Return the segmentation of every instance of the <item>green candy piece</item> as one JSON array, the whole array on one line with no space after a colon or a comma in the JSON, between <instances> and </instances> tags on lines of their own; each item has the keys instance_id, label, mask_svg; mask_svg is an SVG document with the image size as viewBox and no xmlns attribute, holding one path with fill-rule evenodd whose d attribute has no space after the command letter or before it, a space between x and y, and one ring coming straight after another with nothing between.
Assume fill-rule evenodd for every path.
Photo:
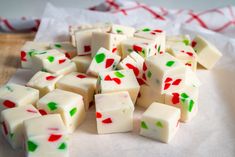
<instances>
[{"instance_id":1,"label":"green candy piece","mask_svg":"<svg viewBox=\"0 0 235 157\"><path fill-rule=\"evenodd\" d=\"M117 29L116 32L119 33L123 33L123 31L119 29Z\"/></svg>"},{"instance_id":2,"label":"green candy piece","mask_svg":"<svg viewBox=\"0 0 235 157\"><path fill-rule=\"evenodd\" d=\"M57 43L53 45L57 48L61 48L62 46L63 45Z\"/></svg>"},{"instance_id":3,"label":"green candy piece","mask_svg":"<svg viewBox=\"0 0 235 157\"><path fill-rule=\"evenodd\" d=\"M141 31L145 32L152 31L148 28L141 29L143 30Z\"/></svg>"},{"instance_id":4,"label":"green candy piece","mask_svg":"<svg viewBox=\"0 0 235 157\"><path fill-rule=\"evenodd\" d=\"M47 105L50 110L53 111L57 109L57 103L53 102L49 102Z\"/></svg>"},{"instance_id":5,"label":"green candy piece","mask_svg":"<svg viewBox=\"0 0 235 157\"><path fill-rule=\"evenodd\" d=\"M119 78L121 78L125 77L123 74L118 71L117 71L113 74Z\"/></svg>"},{"instance_id":6,"label":"green candy piece","mask_svg":"<svg viewBox=\"0 0 235 157\"><path fill-rule=\"evenodd\" d=\"M149 79L152 75L151 71L148 71L147 76Z\"/></svg>"},{"instance_id":7,"label":"green candy piece","mask_svg":"<svg viewBox=\"0 0 235 157\"><path fill-rule=\"evenodd\" d=\"M37 149L38 145L33 142L29 140L27 143L28 147L28 151L31 152L33 152Z\"/></svg>"},{"instance_id":8,"label":"green candy piece","mask_svg":"<svg viewBox=\"0 0 235 157\"><path fill-rule=\"evenodd\" d=\"M143 121L141 123L141 128L148 129L148 128L147 124Z\"/></svg>"},{"instance_id":9,"label":"green candy piece","mask_svg":"<svg viewBox=\"0 0 235 157\"><path fill-rule=\"evenodd\" d=\"M63 142L63 143L60 144L58 148L58 149L63 150L67 148L67 144Z\"/></svg>"},{"instance_id":10,"label":"green candy piece","mask_svg":"<svg viewBox=\"0 0 235 157\"><path fill-rule=\"evenodd\" d=\"M157 127L163 128L163 125L159 120L156 124Z\"/></svg>"},{"instance_id":11,"label":"green candy piece","mask_svg":"<svg viewBox=\"0 0 235 157\"><path fill-rule=\"evenodd\" d=\"M166 64L166 66L170 67L174 65L175 61L168 61Z\"/></svg>"},{"instance_id":12,"label":"green candy piece","mask_svg":"<svg viewBox=\"0 0 235 157\"><path fill-rule=\"evenodd\" d=\"M42 68L41 71L45 72L49 72L44 68Z\"/></svg>"},{"instance_id":13,"label":"green candy piece","mask_svg":"<svg viewBox=\"0 0 235 157\"><path fill-rule=\"evenodd\" d=\"M161 45L159 45L158 50L159 54L160 53Z\"/></svg>"},{"instance_id":14,"label":"green candy piece","mask_svg":"<svg viewBox=\"0 0 235 157\"><path fill-rule=\"evenodd\" d=\"M100 53L96 55L95 58L96 62L99 63L103 62L105 58L105 54L104 53Z\"/></svg>"},{"instance_id":15,"label":"green candy piece","mask_svg":"<svg viewBox=\"0 0 235 157\"><path fill-rule=\"evenodd\" d=\"M77 112L77 108L76 107L72 109L71 108L70 112L69 112L71 117Z\"/></svg>"},{"instance_id":16,"label":"green candy piece","mask_svg":"<svg viewBox=\"0 0 235 157\"><path fill-rule=\"evenodd\" d=\"M53 62L54 60L54 56L48 56L47 58L49 62Z\"/></svg>"},{"instance_id":17,"label":"green candy piece","mask_svg":"<svg viewBox=\"0 0 235 157\"><path fill-rule=\"evenodd\" d=\"M183 42L187 47L190 43L191 42L187 39L184 39L186 40L183 40Z\"/></svg>"},{"instance_id":18,"label":"green candy piece","mask_svg":"<svg viewBox=\"0 0 235 157\"><path fill-rule=\"evenodd\" d=\"M10 138L12 139L14 135L13 133L10 133Z\"/></svg>"},{"instance_id":19,"label":"green candy piece","mask_svg":"<svg viewBox=\"0 0 235 157\"><path fill-rule=\"evenodd\" d=\"M194 105L194 101L192 100L190 100L189 105L189 109L188 107L189 112L191 112Z\"/></svg>"},{"instance_id":20,"label":"green candy piece","mask_svg":"<svg viewBox=\"0 0 235 157\"><path fill-rule=\"evenodd\" d=\"M28 52L30 57L34 56L36 54L35 50L31 50Z\"/></svg>"},{"instance_id":21,"label":"green candy piece","mask_svg":"<svg viewBox=\"0 0 235 157\"><path fill-rule=\"evenodd\" d=\"M129 53L133 51L132 49L129 49L127 50Z\"/></svg>"},{"instance_id":22,"label":"green candy piece","mask_svg":"<svg viewBox=\"0 0 235 157\"><path fill-rule=\"evenodd\" d=\"M6 89L10 91L11 92L13 92L13 90L10 86L6 85L6 87L5 85Z\"/></svg>"},{"instance_id":23,"label":"green candy piece","mask_svg":"<svg viewBox=\"0 0 235 157\"><path fill-rule=\"evenodd\" d=\"M183 98L187 99L189 97L186 93L182 93L181 96Z\"/></svg>"}]
</instances>

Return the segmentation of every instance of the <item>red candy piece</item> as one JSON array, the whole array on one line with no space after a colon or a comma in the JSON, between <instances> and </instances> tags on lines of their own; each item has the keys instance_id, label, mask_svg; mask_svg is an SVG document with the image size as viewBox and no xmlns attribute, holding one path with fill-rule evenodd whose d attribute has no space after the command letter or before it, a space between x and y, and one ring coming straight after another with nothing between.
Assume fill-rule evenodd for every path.
<instances>
[{"instance_id":1,"label":"red candy piece","mask_svg":"<svg viewBox=\"0 0 235 157\"><path fill-rule=\"evenodd\" d=\"M114 59L110 59L112 58L106 60L105 68L110 68L108 67L112 66L113 62L114 64Z\"/></svg>"},{"instance_id":2,"label":"red candy piece","mask_svg":"<svg viewBox=\"0 0 235 157\"><path fill-rule=\"evenodd\" d=\"M179 85L182 80L181 79L177 79L171 84L174 85Z\"/></svg>"},{"instance_id":3,"label":"red candy piece","mask_svg":"<svg viewBox=\"0 0 235 157\"><path fill-rule=\"evenodd\" d=\"M173 97L172 98L172 103L174 104L178 104L180 102L179 95L178 93L172 93Z\"/></svg>"},{"instance_id":4,"label":"red candy piece","mask_svg":"<svg viewBox=\"0 0 235 157\"><path fill-rule=\"evenodd\" d=\"M136 77L137 76L139 75L139 69L131 64L127 63L126 66L130 69L132 69Z\"/></svg>"},{"instance_id":5,"label":"red candy piece","mask_svg":"<svg viewBox=\"0 0 235 157\"><path fill-rule=\"evenodd\" d=\"M21 51L21 61L27 61L26 58L26 52L25 51Z\"/></svg>"},{"instance_id":6,"label":"red candy piece","mask_svg":"<svg viewBox=\"0 0 235 157\"><path fill-rule=\"evenodd\" d=\"M2 122L3 130L5 135L8 135L8 131L5 123L4 121Z\"/></svg>"},{"instance_id":7,"label":"red candy piece","mask_svg":"<svg viewBox=\"0 0 235 157\"><path fill-rule=\"evenodd\" d=\"M62 136L62 135L51 134L48 139L49 142L54 142L59 140Z\"/></svg>"},{"instance_id":8,"label":"red candy piece","mask_svg":"<svg viewBox=\"0 0 235 157\"><path fill-rule=\"evenodd\" d=\"M143 63L143 71L146 71L147 69L147 67L145 63Z\"/></svg>"},{"instance_id":9,"label":"red candy piece","mask_svg":"<svg viewBox=\"0 0 235 157\"><path fill-rule=\"evenodd\" d=\"M117 48L113 48L112 51L112 53L115 53L117 50Z\"/></svg>"},{"instance_id":10,"label":"red candy piece","mask_svg":"<svg viewBox=\"0 0 235 157\"><path fill-rule=\"evenodd\" d=\"M60 65L61 64L64 63L66 60L67 59L62 59L58 61Z\"/></svg>"},{"instance_id":11,"label":"red candy piece","mask_svg":"<svg viewBox=\"0 0 235 157\"><path fill-rule=\"evenodd\" d=\"M191 44L192 47L195 47L197 43L196 41L192 41Z\"/></svg>"},{"instance_id":12,"label":"red candy piece","mask_svg":"<svg viewBox=\"0 0 235 157\"><path fill-rule=\"evenodd\" d=\"M140 98L141 97L141 93L139 92L137 97Z\"/></svg>"},{"instance_id":13,"label":"red candy piece","mask_svg":"<svg viewBox=\"0 0 235 157\"><path fill-rule=\"evenodd\" d=\"M112 80L116 82L117 84L121 84L121 80L118 78L113 78Z\"/></svg>"},{"instance_id":14,"label":"red candy piece","mask_svg":"<svg viewBox=\"0 0 235 157\"><path fill-rule=\"evenodd\" d=\"M165 81L165 83L173 81L172 80L172 78L168 77L167 77Z\"/></svg>"},{"instance_id":15,"label":"red candy piece","mask_svg":"<svg viewBox=\"0 0 235 157\"><path fill-rule=\"evenodd\" d=\"M137 80L139 84L140 85L146 84L145 83L141 78L137 78Z\"/></svg>"},{"instance_id":16,"label":"red candy piece","mask_svg":"<svg viewBox=\"0 0 235 157\"><path fill-rule=\"evenodd\" d=\"M91 46L89 45L85 45L84 48L84 52L90 52L91 50Z\"/></svg>"},{"instance_id":17,"label":"red candy piece","mask_svg":"<svg viewBox=\"0 0 235 157\"><path fill-rule=\"evenodd\" d=\"M77 74L79 75L75 76L81 79L86 78L88 76L81 74Z\"/></svg>"},{"instance_id":18,"label":"red candy piece","mask_svg":"<svg viewBox=\"0 0 235 157\"><path fill-rule=\"evenodd\" d=\"M43 115L47 115L47 112L45 110L41 109L39 109L40 114Z\"/></svg>"},{"instance_id":19,"label":"red candy piece","mask_svg":"<svg viewBox=\"0 0 235 157\"><path fill-rule=\"evenodd\" d=\"M135 45L133 45L133 50L139 52L143 51L142 50L142 47Z\"/></svg>"},{"instance_id":20,"label":"red candy piece","mask_svg":"<svg viewBox=\"0 0 235 157\"><path fill-rule=\"evenodd\" d=\"M166 83L164 86L164 90L168 89L169 88L171 84L170 83Z\"/></svg>"},{"instance_id":21,"label":"red candy piece","mask_svg":"<svg viewBox=\"0 0 235 157\"><path fill-rule=\"evenodd\" d=\"M146 80L146 76L144 72L142 76L144 80Z\"/></svg>"},{"instance_id":22,"label":"red candy piece","mask_svg":"<svg viewBox=\"0 0 235 157\"><path fill-rule=\"evenodd\" d=\"M111 81L112 80L110 76L108 74L104 79L104 80L109 81Z\"/></svg>"},{"instance_id":23,"label":"red candy piece","mask_svg":"<svg viewBox=\"0 0 235 157\"><path fill-rule=\"evenodd\" d=\"M192 66L192 64L188 63L184 64L187 66Z\"/></svg>"},{"instance_id":24,"label":"red candy piece","mask_svg":"<svg viewBox=\"0 0 235 157\"><path fill-rule=\"evenodd\" d=\"M163 31L161 30L156 29L158 30L153 30L153 32L161 33Z\"/></svg>"},{"instance_id":25,"label":"red candy piece","mask_svg":"<svg viewBox=\"0 0 235 157\"><path fill-rule=\"evenodd\" d=\"M16 106L17 105L13 102L9 100L5 100L3 103L3 105L7 108L12 108Z\"/></svg>"},{"instance_id":26,"label":"red candy piece","mask_svg":"<svg viewBox=\"0 0 235 157\"><path fill-rule=\"evenodd\" d=\"M25 111L32 113L37 113L37 111L29 109L28 109Z\"/></svg>"},{"instance_id":27,"label":"red candy piece","mask_svg":"<svg viewBox=\"0 0 235 157\"><path fill-rule=\"evenodd\" d=\"M186 52L186 54L190 55L188 56L193 56L193 53L191 52Z\"/></svg>"},{"instance_id":28,"label":"red candy piece","mask_svg":"<svg viewBox=\"0 0 235 157\"><path fill-rule=\"evenodd\" d=\"M65 56L69 59L71 59L71 57L69 53L67 52L66 51Z\"/></svg>"},{"instance_id":29,"label":"red candy piece","mask_svg":"<svg viewBox=\"0 0 235 157\"><path fill-rule=\"evenodd\" d=\"M98 112L96 112L96 118L102 118L102 114Z\"/></svg>"},{"instance_id":30,"label":"red candy piece","mask_svg":"<svg viewBox=\"0 0 235 157\"><path fill-rule=\"evenodd\" d=\"M101 122L107 124L108 124L112 123L112 119L110 118L106 118L108 119L105 119Z\"/></svg>"},{"instance_id":31,"label":"red candy piece","mask_svg":"<svg viewBox=\"0 0 235 157\"><path fill-rule=\"evenodd\" d=\"M55 79L57 77L53 76L47 76L46 79L47 80L49 81Z\"/></svg>"}]
</instances>

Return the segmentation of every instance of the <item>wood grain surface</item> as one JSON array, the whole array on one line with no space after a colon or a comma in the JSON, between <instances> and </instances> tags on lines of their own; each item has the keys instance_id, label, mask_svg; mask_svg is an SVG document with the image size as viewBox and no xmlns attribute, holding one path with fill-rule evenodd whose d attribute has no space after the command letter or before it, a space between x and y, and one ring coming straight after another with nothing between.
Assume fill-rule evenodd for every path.
<instances>
[{"instance_id":1,"label":"wood grain surface","mask_svg":"<svg viewBox=\"0 0 235 157\"><path fill-rule=\"evenodd\" d=\"M7 82L14 73L15 73L16 69L20 67L20 49L25 42L25 41L29 41L34 39L35 34L34 33L20 34L7 34L9 33L2 34L0 32L0 85L1 85Z\"/></svg>"}]
</instances>

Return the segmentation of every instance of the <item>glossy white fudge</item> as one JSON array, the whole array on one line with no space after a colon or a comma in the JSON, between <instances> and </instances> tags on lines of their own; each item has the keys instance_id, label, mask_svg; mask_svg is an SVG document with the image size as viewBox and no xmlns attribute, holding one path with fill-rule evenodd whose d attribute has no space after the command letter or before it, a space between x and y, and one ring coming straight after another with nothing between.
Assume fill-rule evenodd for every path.
<instances>
[{"instance_id":1,"label":"glossy white fudge","mask_svg":"<svg viewBox=\"0 0 235 157\"><path fill-rule=\"evenodd\" d=\"M86 74L83 73L73 72L67 75L66 75L59 80L56 84L56 88L76 93L82 95L84 100L85 108L87 111L88 109L90 104L93 100L94 92L95 92L97 79L86 75Z\"/></svg>"},{"instance_id":2,"label":"glossy white fudge","mask_svg":"<svg viewBox=\"0 0 235 157\"><path fill-rule=\"evenodd\" d=\"M109 93L121 91L128 91L133 103L135 104L139 91L140 87L132 70L118 70L114 71L108 72L103 72L99 73L97 84L97 93Z\"/></svg>"},{"instance_id":3,"label":"glossy white fudge","mask_svg":"<svg viewBox=\"0 0 235 157\"><path fill-rule=\"evenodd\" d=\"M183 43L181 42L177 42L173 44L170 45L172 46L168 48L167 52L168 52L173 56L180 60L184 65L190 68L194 71L198 70L197 69L197 57L198 59L197 55L194 50L191 46L187 46Z\"/></svg>"},{"instance_id":4,"label":"glossy white fudge","mask_svg":"<svg viewBox=\"0 0 235 157\"><path fill-rule=\"evenodd\" d=\"M179 126L178 123L180 116L180 109L167 105L155 102L151 104L148 108L143 114L141 118L141 126L140 135L157 140L163 142L167 143L173 138L177 131Z\"/></svg>"},{"instance_id":5,"label":"glossy white fudge","mask_svg":"<svg viewBox=\"0 0 235 157\"><path fill-rule=\"evenodd\" d=\"M205 39L204 38L200 36L196 36L193 40L191 44L196 53L197 53L198 57L198 62L207 69L212 69L214 66L222 56L222 54L215 46Z\"/></svg>"},{"instance_id":6,"label":"glossy white fudge","mask_svg":"<svg viewBox=\"0 0 235 157\"><path fill-rule=\"evenodd\" d=\"M70 59L71 59L77 55L76 48L69 42L56 42L58 43L54 43L50 44L50 48L53 49L55 49L59 51L60 52L64 53L67 58Z\"/></svg>"},{"instance_id":7,"label":"glossy white fudge","mask_svg":"<svg viewBox=\"0 0 235 157\"><path fill-rule=\"evenodd\" d=\"M127 36L126 35L114 34L103 32L93 32L92 35L92 57L94 57L96 53L102 47L106 49L111 51L111 52L120 56L122 56L121 45L120 46L121 41L125 40Z\"/></svg>"},{"instance_id":8,"label":"glossy white fudge","mask_svg":"<svg viewBox=\"0 0 235 157\"><path fill-rule=\"evenodd\" d=\"M10 144L14 149L21 148L23 147L23 132L24 134L23 127L23 121L32 118L41 116L41 115L35 107L31 105L26 105L22 106L13 108L7 109L1 112L1 118L2 132L4 136Z\"/></svg>"},{"instance_id":9,"label":"glossy white fudge","mask_svg":"<svg viewBox=\"0 0 235 157\"><path fill-rule=\"evenodd\" d=\"M165 95L160 93L160 91L150 87L151 86L149 86L145 84L144 84L140 86L140 91L138 95L137 102L136 100L136 105L140 106L144 108L148 108L153 102L165 103Z\"/></svg>"},{"instance_id":10,"label":"glossy white fudge","mask_svg":"<svg viewBox=\"0 0 235 157\"><path fill-rule=\"evenodd\" d=\"M68 134L65 126L59 114L50 114L52 115L47 115L35 118L34 118L24 121L25 137L25 142L26 156L29 157L48 157L52 156L59 157L69 157L69 143L68 145L69 139Z\"/></svg>"},{"instance_id":11,"label":"glossy white fudge","mask_svg":"<svg viewBox=\"0 0 235 157\"><path fill-rule=\"evenodd\" d=\"M127 132L132 130L133 128L133 120L134 104L133 104L128 92L124 91L125 92L118 92L102 94L96 94L95 97L96 114L97 128L98 134L112 133L123 132Z\"/></svg>"},{"instance_id":12,"label":"glossy white fudge","mask_svg":"<svg viewBox=\"0 0 235 157\"><path fill-rule=\"evenodd\" d=\"M50 92L54 90L55 89L55 85L58 80L62 77L61 75L57 76L53 74L45 72L40 71L36 73L29 81L26 85L26 86L34 88L38 90L39 90L40 94L40 98L41 97Z\"/></svg>"},{"instance_id":13,"label":"glossy white fudge","mask_svg":"<svg viewBox=\"0 0 235 157\"><path fill-rule=\"evenodd\" d=\"M126 35L128 37L133 37L134 32L135 34L135 29L132 27L120 25L114 24L112 24L111 27L111 33L116 34Z\"/></svg>"},{"instance_id":14,"label":"glossy white fudge","mask_svg":"<svg viewBox=\"0 0 235 157\"><path fill-rule=\"evenodd\" d=\"M121 42L122 52L122 58L124 58L129 54L134 51L136 52L144 58L146 58L155 54L155 45L154 41L148 40L149 39L137 38L127 38L127 39Z\"/></svg>"},{"instance_id":15,"label":"glossy white fudge","mask_svg":"<svg viewBox=\"0 0 235 157\"><path fill-rule=\"evenodd\" d=\"M50 114L59 113L64 121L65 125L70 133L74 132L77 127L82 123L85 117L85 109L82 96L78 94L58 89L55 89L55 90L47 94L40 99L37 103L37 107L41 113L46 114Z\"/></svg>"},{"instance_id":16,"label":"glossy white fudge","mask_svg":"<svg viewBox=\"0 0 235 157\"><path fill-rule=\"evenodd\" d=\"M86 73L87 70L92 60L91 56L89 55L85 56L77 56L73 58L72 59L72 63L73 61L76 65L77 69L78 72L82 73Z\"/></svg>"},{"instance_id":17,"label":"glossy white fudge","mask_svg":"<svg viewBox=\"0 0 235 157\"><path fill-rule=\"evenodd\" d=\"M121 58L120 56L112 53L108 50L104 48L101 47L93 58L93 59L87 71L87 74L95 76L98 76L98 73L102 71L111 71L115 69Z\"/></svg>"},{"instance_id":18,"label":"glossy white fudge","mask_svg":"<svg viewBox=\"0 0 235 157\"><path fill-rule=\"evenodd\" d=\"M183 35L178 35L166 36L166 50L171 47L171 44L180 43L184 43L184 45L189 46L191 42L190 36L186 34L181 34Z\"/></svg>"},{"instance_id":19,"label":"glossy white fudge","mask_svg":"<svg viewBox=\"0 0 235 157\"><path fill-rule=\"evenodd\" d=\"M8 83L0 88L0 111L1 111L8 108L18 107L20 106L32 104L35 105L37 101L39 98L39 91L35 89L12 83Z\"/></svg>"},{"instance_id":20,"label":"glossy white fudge","mask_svg":"<svg viewBox=\"0 0 235 157\"><path fill-rule=\"evenodd\" d=\"M147 84L153 88L160 90L160 91L163 95L164 93L177 90L183 87L185 80L186 71L186 67L179 61L174 57L167 53L163 53L158 55L152 56L146 59L145 64L145 69L146 80Z\"/></svg>"},{"instance_id":21,"label":"glossy white fudge","mask_svg":"<svg viewBox=\"0 0 235 157\"><path fill-rule=\"evenodd\" d=\"M38 53L42 53L45 50L49 49L49 45L48 43L40 42L27 41L23 46L21 49L20 55L21 57L21 64L22 68L26 68L31 69L32 65L32 56Z\"/></svg>"},{"instance_id":22,"label":"glossy white fudge","mask_svg":"<svg viewBox=\"0 0 235 157\"><path fill-rule=\"evenodd\" d=\"M185 86L184 88L178 91L170 93L166 93L165 96L165 103L172 106L179 108L181 111L181 116L180 121L185 122L191 121L192 118L197 114L198 110L198 92L199 92L197 87L189 86Z\"/></svg>"},{"instance_id":23,"label":"glossy white fudge","mask_svg":"<svg viewBox=\"0 0 235 157\"><path fill-rule=\"evenodd\" d=\"M153 40L155 44L154 48L155 46L155 54L162 53L166 52L165 51L166 39L166 35L165 31L158 29L143 28L143 29L137 31L134 35L136 37L152 40Z\"/></svg>"}]
</instances>

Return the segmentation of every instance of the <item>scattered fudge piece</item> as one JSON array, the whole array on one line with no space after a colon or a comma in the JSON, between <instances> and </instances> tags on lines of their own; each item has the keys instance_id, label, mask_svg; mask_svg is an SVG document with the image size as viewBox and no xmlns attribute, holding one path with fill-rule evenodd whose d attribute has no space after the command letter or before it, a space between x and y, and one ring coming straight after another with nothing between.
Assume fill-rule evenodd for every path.
<instances>
[{"instance_id":1,"label":"scattered fudge piece","mask_svg":"<svg viewBox=\"0 0 235 157\"><path fill-rule=\"evenodd\" d=\"M68 42L62 42L58 43L52 43L50 46L51 49L55 49L59 51L60 52L64 53L67 58L70 59L71 59L77 55L76 48L72 46L72 44Z\"/></svg>"},{"instance_id":2,"label":"scattered fudge piece","mask_svg":"<svg viewBox=\"0 0 235 157\"><path fill-rule=\"evenodd\" d=\"M31 57L36 54L39 53L43 53L43 51L49 49L49 44L47 43L39 42L27 41L23 46L21 49L21 55L20 53L21 59L21 64L22 68L27 68L31 69L32 65L32 59Z\"/></svg>"},{"instance_id":3,"label":"scattered fudge piece","mask_svg":"<svg viewBox=\"0 0 235 157\"><path fill-rule=\"evenodd\" d=\"M82 96L78 94L58 89L55 89L55 90L47 94L43 97L37 102L37 107L41 113L46 114L50 114L59 113L64 121L65 125L70 133L74 132L77 127L82 123L85 117L85 110Z\"/></svg>"},{"instance_id":4,"label":"scattered fudge piece","mask_svg":"<svg viewBox=\"0 0 235 157\"><path fill-rule=\"evenodd\" d=\"M158 89L163 94L167 92L174 91L179 89L182 88L185 82L186 68L183 64L174 57L167 53L162 53L164 54L155 55L147 58L144 64L144 68L146 79L146 83L153 88Z\"/></svg>"},{"instance_id":5,"label":"scattered fudge piece","mask_svg":"<svg viewBox=\"0 0 235 157\"><path fill-rule=\"evenodd\" d=\"M26 86L34 88L38 90L39 90L40 94L40 98L41 97L50 92L54 90L55 89L55 85L58 80L62 77L61 75L57 76L56 75L45 72L40 71L36 73L29 81L26 85Z\"/></svg>"},{"instance_id":6,"label":"scattered fudge piece","mask_svg":"<svg viewBox=\"0 0 235 157\"><path fill-rule=\"evenodd\" d=\"M134 51L136 52L144 58L146 58L150 56L154 55L155 51L154 45L155 45L153 41L147 39L139 38L127 38L127 39L122 41L121 43L122 51L122 58L124 58L129 54Z\"/></svg>"},{"instance_id":7,"label":"scattered fudge piece","mask_svg":"<svg viewBox=\"0 0 235 157\"><path fill-rule=\"evenodd\" d=\"M77 50L77 54L80 55L86 55L91 54L92 50L91 43L92 37L92 33L95 32L101 32L101 29L97 28L93 28L95 29L88 29L82 30L75 32L75 37Z\"/></svg>"},{"instance_id":8,"label":"scattered fudge piece","mask_svg":"<svg viewBox=\"0 0 235 157\"><path fill-rule=\"evenodd\" d=\"M72 57L72 61L76 64L77 70L78 72L82 73L86 73L87 70L92 60L91 56L89 55L85 56L77 56L73 58Z\"/></svg>"},{"instance_id":9,"label":"scattered fudge piece","mask_svg":"<svg viewBox=\"0 0 235 157\"><path fill-rule=\"evenodd\" d=\"M196 71L197 67L197 57L198 59L197 55L191 46L187 46L183 43L181 42L177 42L173 44L170 45L172 46L168 48L167 52L168 52L173 56L180 60L184 65L189 67L190 68L194 71Z\"/></svg>"},{"instance_id":10,"label":"scattered fudge piece","mask_svg":"<svg viewBox=\"0 0 235 157\"><path fill-rule=\"evenodd\" d=\"M69 152L68 148L69 146L68 141L69 143L69 137L66 129L60 115L58 114L50 114L52 115L47 115L27 120L24 121L25 138L25 142L26 156L29 157L47 157L51 156L58 157L69 157Z\"/></svg>"},{"instance_id":11,"label":"scattered fudge piece","mask_svg":"<svg viewBox=\"0 0 235 157\"><path fill-rule=\"evenodd\" d=\"M134 32L135 34L135 29L132 27L124 26L122 25L112 24L111 29L111 33L116 34L126 35L128 37L133 37Z\"/></svg>"},{"instance_id":12,"label":"scattered fudge piece","mask_svg":"<svg viewBox=\"0 0 235 157\"><path fill-rule=\"evenodd\" d=\"M128 91L132 100L133 103L135 104L139 91L140 87L132 70L115 70L117 71L105 72L100 72L98 77L97 86L97 93L110 93L120 91Z\"/></svg>"},{"instance_id":13,"label":"scattered fudge piece","mask_svg":"<svg viewBox=\"0 0 235 157\"><path fill-rule=\"evenodd\" d=\"M115 69L121 58L121 57L117 55L112 53L108 50L104 48L101 47L96 54L93 59L87 71L87 74L95 76L98 76L98 73L102 71L111 71Z\"/></svg>"},{"instance_id":14,"label":"scattered fudge piece","mask_svg":"<svg viewBox=\"0 0 235 157\"><path fill-rule=\"evenodd\" d=\"M182 35L177 35L167 36L166 39L166 51L170 46L171 48L171 44L179 43L183 43L187 46L189 46L191 42L190 36L186 34L184 36L184 34Z\"/></svg>"},{"instance_id":15,"label":"scattered fudge piece","mask_svg":"<svg viewBox=\"0 0 235 157\"><path fill-rule=\"evenodd\" d=\"M35 89L16 84L10 83L8 83L0 88L0 111L1 111L7 108L11 108L26 105L31 104L35 105L37 100L39 99L39 91Z\"/></svg>"},{"instance_id":16,"label":"scattered fudge piece","mask_svg":"<svg viewBox=\"0 0 235 157\"><path fill-rule=\"evenodd\" d=\"M154 52L155 54L160 53L161 53L165 52L166 36L166 35L165 31L158 29L153 30L153 29L148 28L144 28L142 29L137 31L134 35L136 37L143 38L151 40L153 40L155 44L155 52Z\"/></svg>"},{"instance_id":17,"label":"scattered fudge piece","mask_svg":"<svg viewBox=\"0 0 235 157\"><path fill-rule=\"evenodd\" d=\"M197 113L198 109L198 102L197 104L198 96L198 89L197 87L189 86L184 86L186 87L176 92L168 93L165 94L165 103L172 106L179 108L181 111L181 116L180 120L183 122L187 122L191 120Z\"/></svg>"},{"instance_id":18,"label":"scattered fudge piece","mask_svg":"<svg viewBox=\"0 0 235 157\"><path fill-rule=\"evenodd\" d=\"M216 63L222 56L222 53L212 44L208 41L202 37L200 36L196 36L193 40L191 44L196 53L197 53L198 57L198 62L207 69L212 69L213 67Z\"/></svg>"},{"instance_id":19,"label":"scattered fudge piece","mask_svg":"<svg viewBox=\"0 0 235 157\"><path fill-rule=\"evenodd\" d=\"M101 134L109 133L126 132L131 131L133 128L133 120L134 104L133 104L128 92L126 91L122 91L124 92L118 92L102 94L96 94L95 97L96 114L97 128L98 133Z\"/></svg>"},{"instance_id":20,"label":"scattered fudge piece","mask_svg":"<svg viewBox=\"0 0 235 157\"><path fill-rule=\"evenodd\" d=\"M93 58L100 48L101 47L102 47L106 49L111 51L111 52L120 56L122 56L121 45L120 46L121 41L125 40L126 39L126 35L114 34L103 32L93 32L92 35L92 56Z\"/></svg>"},{"instance_id":21,"label":"scattered fudge piece","mask_svg":"<svg viewBox=\"0 0 235 157\"><path fill-rule=\"evenodd\" d=\"M141 118L141 125L140 134L143 136L151 138L167 143L173 138L177 130L179 125L180 111L179 109L171 106L159 103L153 102L143 114Z\"/></svg>"},{"instance_id":22,"label":"scattered fudge piece","mask_svg":"<svg viewBox=\"0 0 235 157\"><path fill-rule=\"evenodd\" d=\"M2 132L4 136L10 144L14 149L21 148L22 148L23 140L23 121L32 118L41 116L41 115L35 107L31 105L26 105L22 106L13 108L7 109L1 112L1 118Z\"/></svg>"},{"instance_id":23,"label":"scattered fudge piece","mask_svg":"<svg viewBox=\"0 0 235 157\"><path fill-rule=\"evenodd\" d=\"M137 102L136 100L136 105L140 106L144 108L148 108L153 102L165 103L165 95L160 93L160 91L158 90L156 90L145 84L144 84L140 86L140 91L138 95Z\"/></svg>"},{"instance_id":24,"label":"scattered fudge piece","mask_svg":"<svg viewBox=\"0 0 235 157\"><path fill-rule=\"evenodd\" d=\"M83 96L86 112L88 109L90 104L93 100L94 92L95 92L97 79L86 75L86 74L83 73L73 72L69 74L62 77L56 84L56 88L76 93L81 95Z\"/></svg>"}]
</instances>

